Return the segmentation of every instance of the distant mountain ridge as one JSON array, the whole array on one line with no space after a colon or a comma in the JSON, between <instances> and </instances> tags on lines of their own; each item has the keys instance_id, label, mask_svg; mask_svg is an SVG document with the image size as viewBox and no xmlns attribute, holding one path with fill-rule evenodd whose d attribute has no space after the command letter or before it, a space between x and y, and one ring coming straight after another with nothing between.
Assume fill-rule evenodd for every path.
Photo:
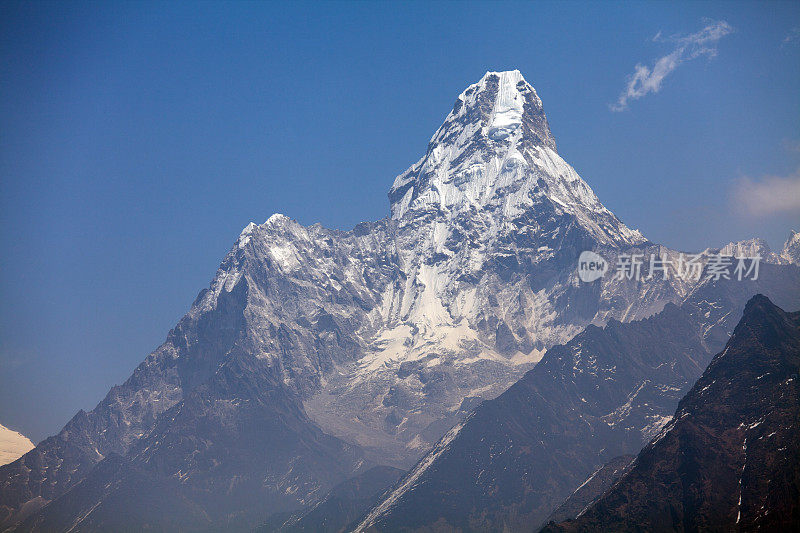
<instances>
[{"instance_id":1,"label":"distant mountain ridge","mask_svg":"<svg viewBox=\"0 0 800 533\"><path fill-rule=\"evenodd\" d=\"M0 424L0 466L12 462L29 451L34 447L33 443L26 437L20 433L12 430Z\"/></svg>"},{"instance_id":2,"label":"distant mountain ridge","mask_svg":"<svg viewBox=\"0 0 800 533\"><path fill-rule=\"evenodd\" d=\"M800 524L800 335L800 312L787 313L759 294L751 300L725 349L715 357L703 375L681 401L673 419L656 438L643 449L628 472L605 494L576 520L549 526L544 531L695 531L699 530L738 531L792 531Z\"/></svg>"}]
</instances>

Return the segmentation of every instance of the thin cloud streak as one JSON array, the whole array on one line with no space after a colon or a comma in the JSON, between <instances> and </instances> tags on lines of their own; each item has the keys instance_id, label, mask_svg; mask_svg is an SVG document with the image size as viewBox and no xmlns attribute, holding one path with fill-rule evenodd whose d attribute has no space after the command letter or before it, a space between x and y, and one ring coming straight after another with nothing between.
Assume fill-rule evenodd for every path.
<instances>
[{"instance_id":1,"label":"thin cloud streak","mask_svg":"<svg viewBox=\"0 0 800 533\"><path fill-rule=\"evenodd\" d=\"M629 101L639 99L650 93L657 93L661 88L663 80L683 63L702 56L712 58L716 56L718 52L717 46L720 39L734 30L726 21L710 21L704 28L693 34L686 36L675 36L664 38L660 32L653 38L653 42L670 42L676 44L676 48L670 53L656 60L652 68L642 64L637 64L632 75L628 79L627 86L616 102L609 106L612 111L619 112L627 109Z\"/></svg>"},{"instance_id":2,"label":"thin cloud streak","mask_svg":"<svg viewBox=\"0 0 800 533\"><path fill-rule=\"evenodd\" d=\"M769 176L756 180L744 178L735 183L732 193L734 207L743 211L747 214L758 217L763 217L775 214L800 212L800 168L792 174L784 177L778 176Z\"/></svg>"}]
</instances>

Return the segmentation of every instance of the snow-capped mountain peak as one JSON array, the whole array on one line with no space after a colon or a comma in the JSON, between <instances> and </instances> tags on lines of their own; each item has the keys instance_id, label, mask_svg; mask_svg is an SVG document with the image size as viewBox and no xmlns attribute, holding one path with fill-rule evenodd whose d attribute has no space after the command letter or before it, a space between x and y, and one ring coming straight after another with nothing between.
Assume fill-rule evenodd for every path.
<instances>
[{"instance_id":1,"label":"snow-capped mountain peak","mask_svg":"<svg viewBox=\"0 0 800 533\"><path fill-rule=\"evenodd\" d=\"M623 248L645 242L643 237L620 222L558 153L539 96L519 71L489 72L462 92L418 163L397 178L391 192L392 219L358 225L351 233L304 226L282 214L274 214L262 225L247 225L196 308L208 313L229 300L247 306L245 315L260 362L275 366L283 382L310 396L304 398L306 412L322 429L369 447L379 446L401 466L441 435L428 426L445 429L472 405L464 399L496 396L536 362L548 347L566 341L594 318L594 313L562 308L556 303L582 291L570 281L579 251L595 247ZM627 319L667 298L661 295L630 300L624 296Z\"/></svg>"},{"instance_id":2,"label":"snow-capped mountain peak","mask_svg":"<svg viewBox=\"0 0 800 533\"><path fill-rule=\"evenodd\" d=\"M392 217L397 220L418 220L424 213L451 219L463 213L476 214L489 227L532 214L574 215L599 243L629 245L646 241L638 232L629 229L604 207L591 189L559 155L539 96L518 70L488 73L460 94L453 108L432 138L424 156L396 179L389 193Z\"/></svg>"},{"instance_id":3,"label":"snow-capped mountain peak","mask_svg":"<svg viewBox=\"0 0 800 533\"><path fill-rule=\"evenodd\" d=\"M33 443L26 437L20 433L12 430L0 425L0 465L7 464L15 460L29 451L34 447Z\"/></svg>"}]
</instances>

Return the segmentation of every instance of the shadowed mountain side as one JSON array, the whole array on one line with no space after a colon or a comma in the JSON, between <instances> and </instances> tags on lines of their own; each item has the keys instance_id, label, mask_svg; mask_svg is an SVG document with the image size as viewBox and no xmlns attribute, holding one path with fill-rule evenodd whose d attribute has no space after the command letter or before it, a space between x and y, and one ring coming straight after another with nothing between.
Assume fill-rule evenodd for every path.
<instances>
[{"instance_id":1,"label":"shadowed mountain side","mask_svg":"<svg viewBox=\"0 0 800 533\"><path fill-rule=\"evenodd\" d=\"M266 524L256 529L256 533L338 533L344 531L372 505L379 496L403 475L404 471L389 466L376 466L336 486L321 500L310 508L294 513L271 517Z\"/></svg>"},{"instance_id":2,"label":"shadowed mountain side","mask_svg":"<svg viewBox=\"0 0 800 533\"><path fill-rule=\"evenodd\" d=\"M631 469L598 501L576 520L548 526L544 531L796 531L800 520L800 354L800 312L786 313L760 294L751 300L724 351L717 355L689 393L682 399L672 422L640 453Z\"/></svg>"}]
</instances>

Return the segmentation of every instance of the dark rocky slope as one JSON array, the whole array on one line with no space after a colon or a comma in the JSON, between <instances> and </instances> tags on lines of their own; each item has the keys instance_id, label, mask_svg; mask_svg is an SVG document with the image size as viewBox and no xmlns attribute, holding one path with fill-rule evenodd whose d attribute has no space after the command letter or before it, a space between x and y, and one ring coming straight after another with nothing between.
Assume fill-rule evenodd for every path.
<instances>
[{"instance_id":1,"label":"dark rocky slope","mask_svg":"<svg viewBox=\"0 0 800 533\"><path fill-rule=\"evenodd\" d=\"M742 319L724 350L717 355L697 383L680 403L672 423L640 453L630 471L594 505L576 520L545 528L546 532L566 531L796 531L800 522L800 352L800 312L786 313L762 296L755 296L747 306Z\"/></svg>"},{"instance_id":2,"label":"dark rocky slope","mask_svg":"<svg viewBox=\"0 0 800 533\"><path fill-rule=\"evenodd\" d=\"M344 531L369 508L380 495L400 478L406 472L389 466L376 466L336 486L325 497L310 508L297 512L271 517L266 524L256 529L256 533L338 533Z\"/></svg>"},{"instance_id":3,"label":"dark rocky slope","mask_svg":"<svg viewBox=\"0 0 800 533\"><path fill-rule=\"evenodd\" d=\"M576 518L613 485L629 468L636 456L631 455L624 455L613 459L595 472L574 491L548 518L548 522L559 522Z\"/></svg>"}]
</instances>

